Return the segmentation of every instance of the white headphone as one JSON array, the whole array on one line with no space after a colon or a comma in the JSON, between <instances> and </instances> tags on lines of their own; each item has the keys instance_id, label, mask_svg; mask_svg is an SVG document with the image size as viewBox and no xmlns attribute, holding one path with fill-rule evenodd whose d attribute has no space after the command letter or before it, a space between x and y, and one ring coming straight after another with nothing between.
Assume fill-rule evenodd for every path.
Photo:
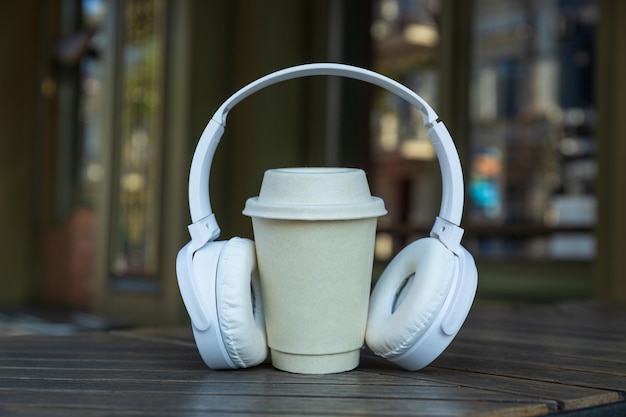
<instances>
[{"instance_id":1,"label":"white headphone","mask_svg":"<svg viewBox=\"0 0 626 417\"><path fill-rule=\"evenodd\" d=\"M223 133L228 112L243 99L266 87L286 80L313 75L332 75L357 79L377 85L399 96L419 110L437 154L442 174L442 204L429 237L417 240L405 247L389 264L378 280L370 298L366 335L366 343L373 352L408 370L416 370L426 366L442 353L460 329L471 307L477 287L477 270L472 256L460 243L464 230L459 227L463 210L464 188L460 162L453 141L444 125L430 106L410 89L378 73L348 65L329 63L296 66L272 73L249 84L234 94L222 104L208 123L199 140L192 160L189 182L189 202L192 224L188 227L192 240L179 251L176 262L178 281L183 300L190 317L197 347L205 363L212 369L223 369L249 367L263 362L268 355L254 243L250 240L235 237L227 241L216 241L220 231L211 207L208 189L210 169L216 148Z\"/></svg>"}]
</instances>

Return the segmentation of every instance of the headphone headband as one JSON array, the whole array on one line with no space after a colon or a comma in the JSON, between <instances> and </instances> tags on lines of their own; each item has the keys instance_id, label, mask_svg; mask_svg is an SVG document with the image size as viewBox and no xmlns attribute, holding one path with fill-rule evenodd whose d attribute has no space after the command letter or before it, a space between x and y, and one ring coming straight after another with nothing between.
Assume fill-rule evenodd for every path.
<instances>
[{"instance_id":1,"label":"headphone headband","mask_svg":"<svg viewBox=\"0 0 626 417\"><path fill-rule=\"evenodd\" d=\"M442 203L439 214L440 231L445 232L446 225L459 226L463 208L464 194L462 172L459 158L453 141L443 123L437 120L438 116L430 106L417 94L405 86L387 77L372 71L344 64L326 63L317 63L296 66L271 73L247 85L228 98L217 110L205 128L200 138L192 160L189 182L189 205L193 224L189 228L193 240L198 239L205 242L216 238L219 234L219 228L212 212L208 190L210 169L214 154L225 127L228 112L242 100L261 89L280 82L296 78L318 75L332 75L356 79L379 86L400 97L419 110L422 115L424 124L428 129L428 135L435 148L442 175ZM433 233L437 234L437 221Z\"/></svg>"}]
</instances>

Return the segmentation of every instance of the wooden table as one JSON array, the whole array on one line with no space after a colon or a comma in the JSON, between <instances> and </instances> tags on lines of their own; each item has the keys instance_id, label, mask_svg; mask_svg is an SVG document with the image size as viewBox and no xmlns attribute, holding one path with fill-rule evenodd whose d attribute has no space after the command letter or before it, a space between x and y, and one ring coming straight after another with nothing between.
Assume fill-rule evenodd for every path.
<instances>
[{"instance_id":1,"label":"wooden table","mask_svg":"<svg viewBox=\"0 0 626 417\"><path fill-rule=\"evenodd\" d=\"M487 308L473 310L464 328L448 350L431 366L419 372L406 372L364 351L360 366L355 371L331 375L295 375L275 370L269 365L238 371L210 371L201 362L187 328L115 332L97 332L63 336L13 336L0 338L0 416L100 416L109 415L138 416L263 415L300 416L304 415L447 416L465 415L488 416L531 416L559 413L566 415L626 415L626 307L588 302L501 309Z\"/></svg>"}]
</instances>

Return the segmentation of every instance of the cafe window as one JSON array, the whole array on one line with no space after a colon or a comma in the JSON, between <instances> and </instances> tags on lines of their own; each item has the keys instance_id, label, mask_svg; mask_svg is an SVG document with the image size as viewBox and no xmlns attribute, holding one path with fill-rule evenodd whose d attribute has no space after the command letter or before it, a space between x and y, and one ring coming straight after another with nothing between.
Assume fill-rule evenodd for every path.
<instances>
[{"instance_id":1,"label":"cafe window","mask_svg":"<svg viewBox=\"0 0 626 417\"><path fill-rule=\"evenodd\" d=\"M470 224L480 232L473 242L475 252L482 257L520 257L534 259L591 259L594 255L595 243L592 231L596 217L595 179L596 171L596 150L594 132L596 116L593 97L594 38L598 15L596 2L587 0L526 2L477 0L474 4L472 28L472 61L470 71L470 152L467 170L468 214Z\"/></svg>"},{"instance_id":2,"label":"cafe window","mask_svg":"<svg viewBox=\"0 0 626 417\"><path fill-rule=\"evenodd\" d=\"M595 31L598 19L597 3L592 0L545 0L536 2L475 0L471 4L470 35L459 48L469 48L469 64L457 71L467 71L468 102L458 108L466 113L468 130L464 132L461 158L465 176L466 202L463 224L466 230L465 244L478 259L589 260L595 256L594 228L596 217L595 183L597 166L594 130L596 115L593 93ZM384 261L409 241L427 234L440 204L439 168L417 111L390 94L379 92L372 106L374 187L389 207L390 215L381 220L377 246L377 258ZM376 0L374 4L372 35L375 69L409 86L438 110L441 99L442 73L440 60L442 7L454 5L436 0Z\"/></svg>"},{"instance_id":3,"label":"cafe window","mask_svg":"<svg viewBox=\"0 0 626 417\"><path fill-rule=\"evenodd\" d=\"M424 128L419 111L400 98L389 92L378 90L373 100L371 118L372 126L374 177L372 181L375 192L385 201L389 214L380 219L376 245L376 258L382 261L390 259L394 253L410 241L427 233L439 209L440 177L435 151ZM375 0L371 34L373 41L373 69L394 79L414 90L434 108L438 107L440 90L439 51L440 30L437 20L440 2L434 1Z\"/></svg>"},{"instance_id":4,"label":"cafe window","mask_svg":"<svg viewBox=\"0 0 626 417\"><path fill-rule=\"evenodd\" d=\"M158 284L162 188L163 108L165 40L165 5L163 0L129 0L120 4L118 19L120 27L116 61L116 134L117 141L114 146L114 170L112 196L110 267L113 278L112 283L116 288L145 291L157 290Z\"/></svg>"},{"instance_id":5,"label":"cafe window","mask_svg":"<svg viewBox=\"0 0 626 417\"><path fill-rule=\"evenodd\" d=\"M162 194L163 102L165 79L165 28L166 0L128 0L121 2L106 0L82 0L74 5L80 12L80 31L74 36L83 41L86 46L80 57L79 109L69 115L79 120L75 169L78 173L78 200L81 206L88 207L99 218L98 222L107 224L106 236L98 240L106 246L101 248L107 259L107 279L112 288L131 291L154 292L159 288L159 262Z\"/></svg>"}]
</instances>

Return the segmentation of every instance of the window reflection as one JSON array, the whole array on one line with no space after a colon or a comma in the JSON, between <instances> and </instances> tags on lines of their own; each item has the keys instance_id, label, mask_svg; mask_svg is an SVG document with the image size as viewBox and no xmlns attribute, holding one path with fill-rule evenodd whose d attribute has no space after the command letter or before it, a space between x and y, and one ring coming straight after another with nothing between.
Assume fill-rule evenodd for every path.
<instances>
[{"instance_id":1,"label":"window reflection","mask_svg":"<svg viewBox=\"0 0 626 417\"><path fill-rule=\"evenodd\" d=\"M116 203L113 209L112 270L115 277L156 278L158 266L161 175L163 66L164 48L164 15L163 2L159 0L129 0L122 3L122 31L118 96L119 136L116 167L117 171Z\"/></svg>"},{"instance_id":2,"label":"window reflection","mask_svg":"<svg viewBox=\"0 0 626 417\"><path fill-rule=\"evenodd\" d=\"M89 38L89 53L85 53L80 60L81 74L81 107L79 111L79 118L81 125L82 140L79 146L82 153L79 158L80 164L81 202L89 207L97 207L97 197L101 192L102 183L105 173L103 166L102 156L104 144L102 132L101 117L103 102L103 81L105 68L102 58L102 53L110 44L102 29L110 7L107 0L82 0L82 23Z\"/></svg>"},{"instance_id":3,"label":"window reflection","mask_svg":"<svg viewBox=\"0 0 626 417\"><path fill-rule=\"evenodd\" d=\"M376 167L372 185L377 194L384 199L389 214L379 220L379 232L377 236L375 256L382 261L388 260L404 245L415 238L414 233L424 233L431 226L439 207L439 170L434 149L429 139L419 111L402 99L383 90L376 90L371 116L372 126L372 158ZM402 83L417 92L434 108L438 108L440 75L438 65L439 32L438 19L440 4L439 0L380 0L374 2L374 18L371 29L374 54L374 69Z\"/></svg>"},{"instance_id":4,"label":"window reflection","mask_svg":"<svg viewBox=\"0 0 626 417\"><path fill-rule=\"evenodd\" d=\"M472 26L472 45L470 121L470 166L468 190L469 204L468 211L472 226L497 226L499 237L488 236L496 231L492 229L474 241L474 250L478 255L494 257L589 258L594 254L594 239L590 228L595 222L595 204L594 185L596 169L594 132L593 73L594 34L597 23L597 6L593 0L544 0L537 2L478 0L474 2Z\"/></svg>"},{"instance_id":5,"label":"window reflection","mask_svg":"<svg viewBox=\"0 0 626 417\"><path fill-rule=\"evenodd\" d=\"M462 154L466 183L465 242L477 257L501 259L591 259L595 252L595 238L592 230L596 217L595 181L597 165L594 133L596 118L593 96L595 31L599 17L595 0L544 0L529 2L514 0L475 0L470 18L471 36L454 48L470 48L470 65L457 70L468 73L469 109L462 104L456 109L465 112L469 122L467 154ZM426 234L437 212L440 199L438 167L418 111L389 93L378 93L372 111L373 159L376 167L374 189L385 201L390 214L379 221L378 258L384 260L416 236ZM379 0L374 2L374 18L371 29L374 53L374 69L399 81L420 94L435 108L439 108L441 75L439 62L441 7L452 7L437 0Z\"/></svg>"}]
</instances>

